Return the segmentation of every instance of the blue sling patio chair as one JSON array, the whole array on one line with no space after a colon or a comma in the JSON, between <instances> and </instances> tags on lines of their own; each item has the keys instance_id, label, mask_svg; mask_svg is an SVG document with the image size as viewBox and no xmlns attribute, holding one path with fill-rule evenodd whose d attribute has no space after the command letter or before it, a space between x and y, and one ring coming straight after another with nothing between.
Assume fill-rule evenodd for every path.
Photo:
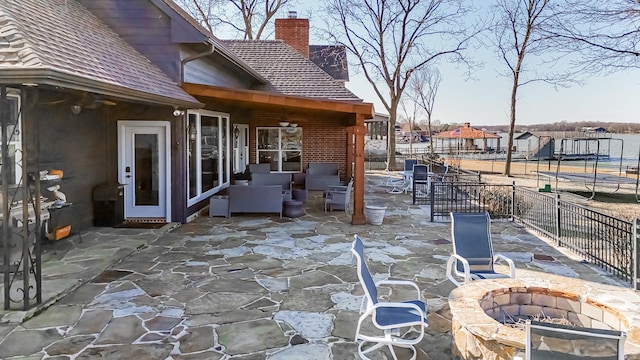
<instances>
[{"instance_id":1,"label":"blue sling patio chair","mask_svg":"<svg viewBox=\"0 0 640 360\"><path fill-rule=\"evenodd\" d=\"M428 326L426 317L427 311L425 302L420 299L420 290L415 283L405 280L382 280L375 283L364 259L364 246L361 239L357 234L354 239L351 250L357 261L357 274L364 291L355 338L358 343L358 354L361 359L371 359L365 355L386 345L394 359L398 359L393 346L411 349L412 353L411 360L416 359L416 350L414 346L424 338L424 329ZM377 286L382 284L387 285L407 285L413 287L417 293L417 299L403 302L378 302ZM363 323L368 320L383 334L368 335L362 332ZM419 335L408 338L402 338L400 328L419 329Z\"/></svg>"},{"instance_id":2,"label":"blue sling patio chair","mask_svg":"<svg viewBox=\"0 0 640 360\"><path fill-rule=\"evenodd\" d=\"M405 159L404 162L404 171L413 171L413 167L418 163L418 160L416 159Z\"/></svg>"},{"instance_id":3,"label":"blue sling patio chair","mask_svg":"<svg viewBox=\"0 0 640 360\"><path fill-rule=\"evenodd\" d=\"M624 345L626 337L626 331L610 330L572 326L531 320L527 320L525 326L526 341L525 346L526 360L534 360L538 359L551 360L624 360Z\"/></svg>"},{"instance_id":4,"label":"blue sling patio chair","mask_svg":"<svg viewBox=\"0 0 640 360\"><path fill-rule=\"evenodd\" d=\"M482 279L515 278L515 266L513 261L503 255L493 253L490 225L491 221L488 213L455 213L451 212L451 226L453 251L447 263L447 277L457 286L476 280ZM508 263L510 270L509 274L496 273L493 264L499 260L504 260Z\"/></svg>"}]
</instances>

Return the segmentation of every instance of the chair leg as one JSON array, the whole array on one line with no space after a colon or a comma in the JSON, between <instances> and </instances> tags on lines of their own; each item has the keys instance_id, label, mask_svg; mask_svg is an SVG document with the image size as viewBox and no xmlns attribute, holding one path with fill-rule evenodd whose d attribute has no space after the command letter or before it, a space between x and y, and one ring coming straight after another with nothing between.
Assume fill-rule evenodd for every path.
<instances>
[{"instance_id":1,"label":"chair leg","mask_svg":"<svg viewBox=\"0 0 640 360\"><path fill-rule=\"evenodd\" d=\"M406 360L415 360L417 355L417 351L413 345L405 344L394 344L394 345L387 343L380 342L375 344L368 348L363 350L364 345L371 342L365 341L361 341L358 345L358 354L360 359L367 360L373 360L366 355L367 354L377 350L381 348L386 345L394 360L399 360L399 359L395 351L394 346L410 349L412 352L412 356Z\"/></svg>"}]
</instances>

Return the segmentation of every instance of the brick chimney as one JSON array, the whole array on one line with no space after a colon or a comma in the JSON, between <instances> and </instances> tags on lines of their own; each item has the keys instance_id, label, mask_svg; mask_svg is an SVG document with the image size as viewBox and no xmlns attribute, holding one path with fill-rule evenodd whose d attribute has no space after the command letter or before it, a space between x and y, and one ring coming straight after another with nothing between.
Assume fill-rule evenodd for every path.
<instances>
[{"instance_id":1,"label":"brick chimney","mask_svg":"<svg viewBox=\"0 0 640 360\"><path fill-rule=\"evenodd\" d=\"M300 52L307 58L309 58L309 19L297 19L297 11L289 11L288 18L275 19L275 38L278 40L282 40Z\"/></svg>"}]
</instances>

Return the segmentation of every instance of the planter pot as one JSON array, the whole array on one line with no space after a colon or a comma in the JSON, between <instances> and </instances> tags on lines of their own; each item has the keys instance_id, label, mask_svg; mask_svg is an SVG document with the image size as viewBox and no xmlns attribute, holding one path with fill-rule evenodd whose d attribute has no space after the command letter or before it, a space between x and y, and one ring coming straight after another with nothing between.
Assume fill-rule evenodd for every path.
<instances>
[{"instance_id":1,"label":"planter pot","mask_svg":"<svg viewBox=\"0 0 640 360\"><path fill-rule=\"evenodd\" d=\"M381 225L383 221L386 209L386 206L379 206L365 205L364 209L364 213L367 223L374 225Z\"/></svg>"}]
</instances>

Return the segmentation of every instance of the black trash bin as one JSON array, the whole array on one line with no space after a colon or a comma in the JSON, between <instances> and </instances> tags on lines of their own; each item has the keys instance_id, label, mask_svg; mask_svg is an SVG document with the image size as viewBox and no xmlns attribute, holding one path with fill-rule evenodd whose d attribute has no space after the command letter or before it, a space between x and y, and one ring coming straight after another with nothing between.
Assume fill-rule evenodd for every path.
<instances>
[{"instance_id":1,"label":"black trash bin","mask_svg":"<svg viewBox=\"0 0 640 360\"><path fill-rule=\"evenodd\" d=\"M124 223L124 185L116 183L108 183L96 186L93 190L93 194L94 226L109 227Z\"/></svg>"}]
</instances>

